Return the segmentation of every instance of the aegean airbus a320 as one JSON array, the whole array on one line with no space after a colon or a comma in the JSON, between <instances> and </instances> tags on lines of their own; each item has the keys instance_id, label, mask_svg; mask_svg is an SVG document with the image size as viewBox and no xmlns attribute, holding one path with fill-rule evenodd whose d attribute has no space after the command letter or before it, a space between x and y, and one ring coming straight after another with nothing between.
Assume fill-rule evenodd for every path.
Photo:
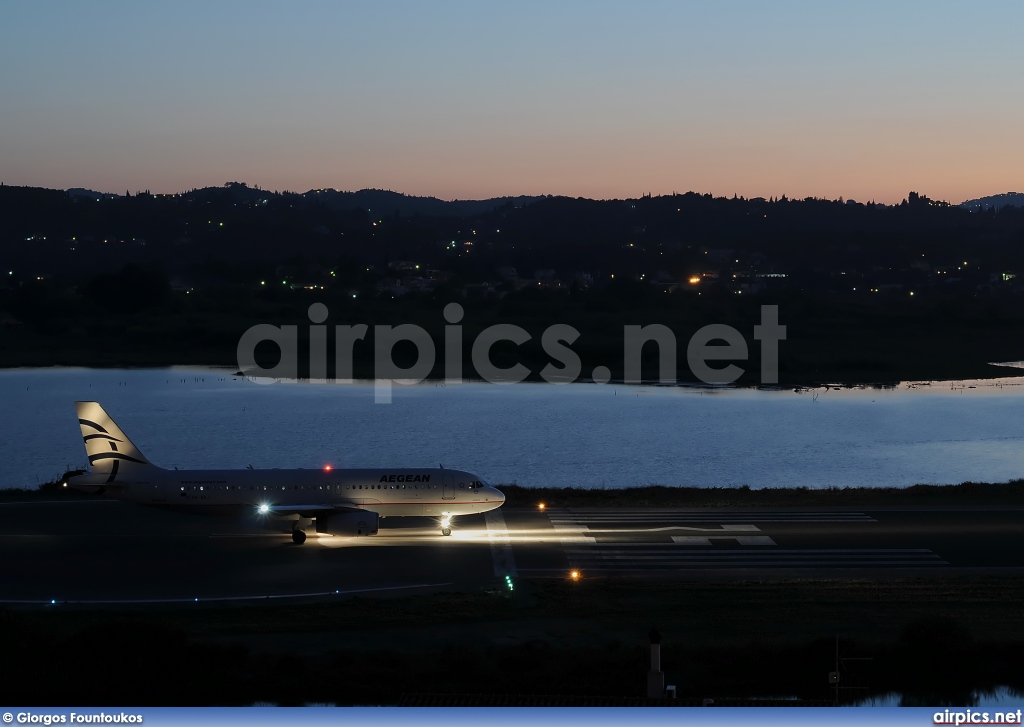
<instances>
[{"instance_id":1,"label":"aegean airbus a320","mask_svg":"<svg viewBox=\"0 0 1024 727\"><path fill-rule=\"evenodd\" d=\"M69 478L66 485L132 503L180 511L257 518L269 527L289 531L296 545L306 541L306 531L339 536L367 536L377 534L380 517L430 516L439 518L442 535L450 535L454 516L486 512L501 507L506 497L473 473L441 467L418 469L385 468L377 469L337 469L329 466L317 469L169 470L153 465L138 449L97 402L76 402L78 418L90 465L89 473Z\"/></svg>"}]
</instances>

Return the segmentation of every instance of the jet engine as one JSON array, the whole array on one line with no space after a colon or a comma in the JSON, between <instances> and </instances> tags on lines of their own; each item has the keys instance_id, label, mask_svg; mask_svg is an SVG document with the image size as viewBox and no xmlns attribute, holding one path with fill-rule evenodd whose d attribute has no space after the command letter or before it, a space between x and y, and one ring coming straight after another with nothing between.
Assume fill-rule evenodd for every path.
<instances>
[{"instance_id":1,"label":"jet engine","mask_svg":"<svg viewBox=\"0 0 1024 727\"><path fill-rule=\"evenodd\" d=\"M366 511L350 511L348 512L337 512L326 515L318 515L315 524L316 532L340 536L365 536L376 535L378 531L379 517L377 513Z\"/></svg>"}]
</instances>

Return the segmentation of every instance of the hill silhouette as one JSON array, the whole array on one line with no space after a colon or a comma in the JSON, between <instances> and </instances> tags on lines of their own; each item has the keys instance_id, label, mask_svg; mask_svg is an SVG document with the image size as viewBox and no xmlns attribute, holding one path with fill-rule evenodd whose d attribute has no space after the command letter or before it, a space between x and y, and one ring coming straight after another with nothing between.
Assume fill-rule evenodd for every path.
<instances>
[{"instance_id":1,"label":"hill silhouette","mask_svg":"<svg viewBox=\"0 0 1024 727\"><path fill-rule=\"evenodd\" d=\"M1024 193L1014 192L1009 192L1001 194L992 195L962 202L960 206L971 209L980 209L984 210L993 209L999 209L1003 207L1010 206L1024 208Z\"/></svg>"}]
</instances>

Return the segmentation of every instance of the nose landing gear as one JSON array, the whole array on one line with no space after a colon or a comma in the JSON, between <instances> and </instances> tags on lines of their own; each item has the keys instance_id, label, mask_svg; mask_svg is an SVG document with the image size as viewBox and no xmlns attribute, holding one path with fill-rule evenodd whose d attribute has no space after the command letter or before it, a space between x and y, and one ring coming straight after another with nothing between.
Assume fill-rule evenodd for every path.
<instances>
[{"instance_id":1,"label":"nose landing gear","mask_svg":"<svg viewBox=\"0 0 1024 727\"><path fill-rule=\"evenodd\" d=\"M451 525L452 515L443 512L441 520L441 532L443 536L450 536L452 532Z\"/></svg>"}]
</instances>

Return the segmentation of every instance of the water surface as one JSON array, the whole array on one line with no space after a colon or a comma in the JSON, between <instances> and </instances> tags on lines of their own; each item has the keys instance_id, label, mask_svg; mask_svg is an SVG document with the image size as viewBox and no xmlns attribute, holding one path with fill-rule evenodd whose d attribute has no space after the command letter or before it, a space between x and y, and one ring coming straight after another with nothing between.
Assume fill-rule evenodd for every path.
<instances>
[{"instance_id":1,"label":"water surface","mask_svg":"<svg viewBox=\"0 0 1024 727\"><path fill-rule=\"evenodd\" d=\"M1024 388L1018 379L977 383L976 389L947 383L891 389L783 391L577 384L445 385L433 383L395 388L391 405L374 404L373 385L292 383L261 385L220 371L191 369L105 370L83 369L15 369L0 372L0 399L3 403L0 487L33 486L87 462L72 403L78 399L98 399L151 461L166 467L219 468L433 466L437 464L471 470L491 482L541 486L619 487L653 484L701 486L896 486L967 481L1002 481L1024 476Z\"/></svg>"}]
</instances>

